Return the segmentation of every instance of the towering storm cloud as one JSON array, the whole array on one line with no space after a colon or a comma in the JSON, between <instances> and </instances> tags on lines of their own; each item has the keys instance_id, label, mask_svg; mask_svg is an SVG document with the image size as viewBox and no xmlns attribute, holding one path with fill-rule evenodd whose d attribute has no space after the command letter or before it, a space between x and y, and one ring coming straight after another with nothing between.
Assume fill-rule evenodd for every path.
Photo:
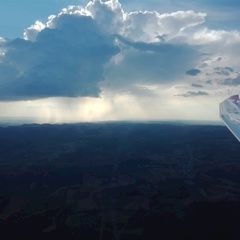
<instances>
[{"instance_id":1,"label":"towering storm cloud","mask_svg":"<svg viewBox=\"0 0 240 240\"><path fill-rule=\"evenodd\" d=\"M1 84L0 93L0 99L7 100L39 98L53 96L67 96L71 97L82 96L99 96L98 82L103 80L103 72L104 64L108 62L110 58L119 52L118 48L114 43L114 38L106 35L100 31L95 21L90 17L65 14L58 19L52 28L46 28L39 32L33 41L22 39L17 39L4 43L3 48L5 48L6 52L2 59L0 66L0 80Z\"/></svg>"},{"instance_id":2,"label":"towering storm cloud","mask_svg":"<svg viewBox=\"0 0 240 240\"><path fill-rule=\"evenodd\" d=\"M50 16L47 22L43 23L38 21L24 32L24 39L1 41L1 47L2 51L0 67L0 100L15 100L51 97L66 97L89 96L98 97L101 91L98 83L103 81L106 73L114 79L107 79L114 82L118 81L123 83L151 81L150 82L171 80L191 66L190 62L195 61L196 52L187 45L175 43L165 43L162 34L168 39L174 37L179 31L199 24L204 21L205 14L189 11L162 15L156 12L124 12L118 1L112 1L104 2L97 0L88 3L86 7L76 6L64 9L56 16ZM109 65L110 60L124 54L124 60L119 64ZM170 65L174 66L174 73L168 69Z\"/></svg>"}]
</instances>

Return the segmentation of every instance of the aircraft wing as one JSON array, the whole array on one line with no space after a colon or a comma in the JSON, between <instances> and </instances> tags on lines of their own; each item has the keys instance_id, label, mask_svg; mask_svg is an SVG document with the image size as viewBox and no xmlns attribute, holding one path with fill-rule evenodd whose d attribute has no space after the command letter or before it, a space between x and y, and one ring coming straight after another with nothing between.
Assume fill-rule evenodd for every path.
<instances>
[{"instance_id":1,"label":"aircraft wing","mask_svg":"<svg viewBox=\"0 0 240 240\"><path fill-rule=\"evenodd\" d=\"M239 95L235 95L227 99L220 104L220 116L228 128L236 138L240 141L240 99Z\"/></svg>"}]
</instances>

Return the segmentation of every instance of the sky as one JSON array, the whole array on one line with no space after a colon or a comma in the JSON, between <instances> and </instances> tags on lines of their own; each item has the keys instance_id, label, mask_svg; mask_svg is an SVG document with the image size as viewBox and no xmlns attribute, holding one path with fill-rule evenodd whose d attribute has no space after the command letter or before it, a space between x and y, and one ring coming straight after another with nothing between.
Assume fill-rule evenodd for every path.
<instances>
[{"instance_id":1,"label":"sky","mask_svg":"<svg viewBox=\"0 0 240 240\"><path fill-rule=\"evenodd\" d=\"M46 0L36 1L24 0L20 1L12 0L4 1L0 0L0 118L31 118L35 122L47 122L52 123L65 122L123 120L176 120L219 121L219 103L230 95L239 93L240 79L240 70L238 65L240 49L240 30L238 17L240 13L240 2L235 0L220 0L216 1L198 0L193 1L161 0L111 0L107 1L95 0Z\"/></svg>"}]
</instances>

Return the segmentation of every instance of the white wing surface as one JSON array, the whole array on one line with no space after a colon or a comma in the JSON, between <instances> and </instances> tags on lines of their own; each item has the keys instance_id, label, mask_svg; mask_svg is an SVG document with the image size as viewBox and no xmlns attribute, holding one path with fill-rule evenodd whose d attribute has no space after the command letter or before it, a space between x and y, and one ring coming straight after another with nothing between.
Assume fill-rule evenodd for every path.
<instances>
[{"instance_id":1,"label":"white wing surface","mask_svg":"<svg viewBox=\"0 0 240 240\"><path fill-rule=\"evenodd\" d=\"M220 104L220 116L223 120L226 125L236 138L240 141L240 99L239 95L235 95L231 97L230 97Z\"/></svg>"}]
</instances>

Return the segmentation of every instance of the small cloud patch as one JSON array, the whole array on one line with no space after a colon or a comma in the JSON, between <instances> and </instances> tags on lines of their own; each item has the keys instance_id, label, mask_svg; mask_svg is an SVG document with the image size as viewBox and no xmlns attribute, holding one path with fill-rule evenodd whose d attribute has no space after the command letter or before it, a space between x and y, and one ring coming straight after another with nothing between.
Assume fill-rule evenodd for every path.
<instances>
[{"instance_id":1,"label":"small cloud patch","mask_svg":"<svg viewBox=\"0 0 240 240\"><path fill-rule=\"evenodd\" d=\"M199 88L203 88L203 85L199 84L197 84L193 83L192 86L192 87Z\"/></svg>"},{"instance_id":2,"label":"small cloud patch","mask_svg":"<svg viewBox=\"0 0 240 240\"><path fill-rule=\"evenodd\" d=\"M238 76L234 78L230 78L226 79L223 81L223 85L230 86L236 86L240 85L240 75L238 75Z\"/></svg>"},{"instance_id":3,"label":"small cloud patch","mask_svg":"<svg viewBox=\"0 0 240 240\"><path fill-rule=\"evenodd\" d=\"M187 71L186 74L192 76L196 76L202 72L198 69L191 69Z\"/></svg>"},{"instance_id":4,"label":"small cloud patch","mask_svg":"<svg viewBox=\"0 0 240 240\"><path fill-rule=\"evenodd\" d=\"M187 91L189 92L182 94L176 96L189 97L193 97L204 96L208 96L209 94L207 92L203 91Z\"/></svg>"}]
</instances>

